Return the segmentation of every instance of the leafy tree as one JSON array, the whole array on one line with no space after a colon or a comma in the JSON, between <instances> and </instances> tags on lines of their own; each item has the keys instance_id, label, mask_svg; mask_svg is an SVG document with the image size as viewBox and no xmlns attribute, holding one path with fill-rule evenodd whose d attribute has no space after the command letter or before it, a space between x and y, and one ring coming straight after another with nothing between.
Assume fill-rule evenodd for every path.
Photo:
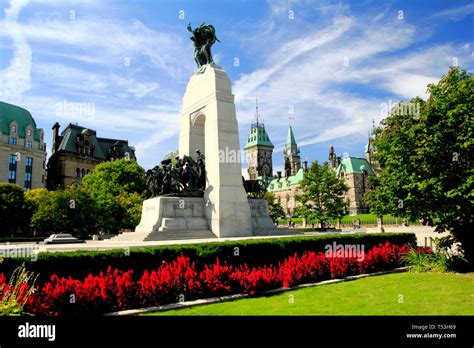
<instances>
[{"instance_id":1,"label":"leafy tree","mask_svg":"<svg viewBox=\"0 0 474 348\"><path fill-rule=\"evenodd\" d=\"M163 160L170 159L171 159L173 165L175 165L177 162L176 157L180 156L179 155L179 150L177 150L173 152L170 152L164 155Z\"/></svg>"},{"instance_id":2,"label":"leafy tree","mask_svg":"<svg viewBox=\"0 0 474 348\"><path fill-rule=\"evenodd\" d=\"M304 217L306 218L308 222L314 222L318 221L318 214L312 210L309 206L303 204L298 206L295 209L295 215L299 217Z\"/></svg>"},{"instance_id":3,"label":"leafy tree","mask_svg":"<svg viewBox=\"0 0 474 348\"><path fill-rule=\"evenodd\" d=\"M342 217L345 213L346 203L342 195L347 192L348 188L342 179L338 178L335 173L325 161L321 166L317 161L313 161L308 171L304 173L304 177L300 184L300 187L303 194L297 196L296 199L303 204L297 208L297 213L305 217L310 220L324 222L330 219Z\"/></svg>"},{"instance_id":4,"label":"leafy tree","mask_svg":"<svg viewBox=\"0 0 474 348\"><path fill-rule=\"evenodd\" d=\"M0 226L3 226L0 230L9 233L14 233L20 228L22 220L25 220L24 201L24 192L22 188L16 184L6 183L0 183Z\"/></svg>"},{"instance_id":5,"label":"leafy tree","mask_svg":"<svg viewBox=\"0 0 474 348\"><path fill-rule=\"evenodd\" d=\"M43 233L70 233L74 235L82 237L91 233L95 226L95 216L96 208L95 203L84 189L76 184L63 190L40 192L36 193L33 198L29 198L30 204L35 205L34 198L41 197L41 201L34 212L31 219L31 228Z\"/></svg>"},{"instance_id":6,"label":"leafy tree","mask_svg":"<svg viewBox=\"0 0 474 348\"><path fill-rule=\"evenodd\" d=\"M25 203L25 208L26 220L30 229L32 228L31 221L34 215L41 205L46 203L48 199L48 195L50 194L48 190L43 188L36 188L38 189L33 189L26 191L24 195ZM34 234L43 234L48 233L48 229L44 230L38 229L34 229Z\"/></svg>"},{"instance_id":7,"label":"leafy tree","mask_svg":"<svg viewBox=\"0 0 474 348\"><path fill-rule=\"evenodd\" d=\"M125 159L112 162L105 162L100 164L95 167L94 171L84 177L83 184L89 194L96 203L97 207L97 219L96 226L102 229L115 232L123 228L131 228L137 225L140 217L141 207L142 203L147 191L144 176L144 169L135 162Z\"/></svg>"},{"instance_id":8,"label":"leafy tree","mask_svg":"<svg viewBox=\"0 0 474 348\"><path fill-rule=\"evenodd\" d=\"M121 228L129 229L133 229L139 224L141 216L143 200L143 196L137 193L131 193L121 192L116 198L117 202L121 208L123 213L121 223Z\"/></svg>"},{"instance_id":9,"label":"leafy tree","mask_svg":"<svg viewBox=\"0 0 474 348\"><path fill-rule=\"evenodd\" d=\"M275 197L273 193L269 192L265 192L264 199L268 201L269 214L273 221L276 222L279 218L283 218L285 217L285 213L280 203L275 203Z\"/></svg>"},{"instance_id":10,"label":"leafy tree","mask_svg":"<svg viewBox=\"0 0 474 348\"><path fill-rule=\"evenodd\" d=\"M375 134L374 144L376 151L374 158L380 165L375 183L377 188L366 196L375 213L389 213L414 220L424 217L437 221L437 232L450 231L453 239L461 243L466 257L472 264L474 255L473 243L474 171L473 159L474 153L474 124L472 118L474 114L474 76L458 68L450 68L448 75L442 77L438 84L429 84L428 89L430 96L426 102L418 98L411 99L412 104L419 106L420 114L415 114L399 108L392 111Z\"/></svg>"}]
</instances>

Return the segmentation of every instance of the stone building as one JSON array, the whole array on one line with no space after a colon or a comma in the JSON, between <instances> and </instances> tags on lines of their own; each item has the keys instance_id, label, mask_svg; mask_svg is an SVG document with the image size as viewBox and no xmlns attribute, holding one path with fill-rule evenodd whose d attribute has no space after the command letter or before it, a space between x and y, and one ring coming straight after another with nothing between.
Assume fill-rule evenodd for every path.
<instances>
[{"instance_id":1,"label":"stone building","mask_svg":"<svg viewBox=\"0 0 474 348\"><path fill-rule=\"evenodd\" d=\"M297 205L296 196L302 194L300 184L304 177L304 173L307 169L307 161L301 163L300 150L297 144L292 127L289 125L287 139L283 150L284 172L276 172L276 176L267 175L268 181L267 191L274 194L276 202L280 203L287 216L293 216ZM347 203L348 214L369 213L369 207L364 200L364 194L371 189L368 179L374 174L370 161L370 156L373 152L369 138L369 143L366 150L367 159L347 156L343 158L337 156L333 146L330 146L329 155L329 165L335 172L337 176L343 178L349 189L345 196ZM256 123L251 126L248 143L245 147L249 160L248 174L252 180L262 180L268 172L264 168L264 163L271 163L271 158L273 146L262 124ZM253 159L258 157L259 161Z\"/></svg>"},{"instance_id":2,"label":"stone building","mask_svg":"<svg viewBox=\"0 0 474 348\"><path fill-rule=\"evenodd\" d=\"M288 129L287 140L283 152L284 157L284 161L285 177L295 176L301 168L300 151L296 143L292 127L290 125Z\"/></svg>"},{"instance_id":3,"label":"stone building","mask_svg":"<svg viewBox=\"0 0 474 348\"><path fill-rule=\"evenodd\" d=\"M301 194L299 182L303 179L304 173L307 169L307 161L303 162L303 167L301 167L300 151L297 145L292 127L289 125L287 137L283 152L284 166L284 173L278 172L276 176L271 178L266 191L272 192L274 194L276 202L280 203L283 209L288 216L292 216L297 205L295 196Z\"/></svg>"},{"instance_id":4,"label":"stone building","mask_svg":"<svg viewBox=\"0 0 474 348\"><path fill-rule=\"evenodd\" d=\"M46 152L46 144L44 141L44 133L43 129L37 127L36 123L29 111L21 107L10 104L4 102L0 102L0 182L4 182L15 183L27 190L34 188L43 188L45 185L46 174L45 170Z\"/></svg>"},{"instance_id":5,"label":"stone building","mask_svg":"<svg viewBox=\"0 0 474 348\"><path fill-rule=\"evenodd\" d=\"M348 214L353 215L365 213L369 213L369 207L364 198L365 193L369 191L372 187L369 183L369 177L374 175L374 171L366 158L351 157L347 156L341 158L336 156L333 146L331 145L329 153L329 166L335 170L337 176L344 179L345 183L348 187L348 190L345 195L347 204Z\"/></svg>"},{"instance_id":6,"label":"stone building","mask_svg":"<svg viewBox=\"0 0 474 348\"><path fill-rule=\"evenodd\" d=\"M57 122L52 126L53 132L52 153L47 165L47 185L48 189L52 189L63 188L75 183L82 184L82 178L93 170L97 164L106 161L114 161L125 157L132 160L136 160L134 147L128 145L128 141L115 139L103 138L98 137L96 131L94 130L70 123L59 135L59 130L60 126Z\"/></svg>"},{"instance_id":7,"label":"stone building","mask_svg":"<svg viewBox=\"0 0 474 348\"><path fill-rule=\"evenodd\" d=\"M244 148L247 156L249 180L257 180L263 178L271 178L273 175L272 155L274 146L270 140L265 128L264 123L259 120L258 106L257 104L255 122L251 125L251 129L248 138L248 140Z\"/></svg>"}]
</instances>

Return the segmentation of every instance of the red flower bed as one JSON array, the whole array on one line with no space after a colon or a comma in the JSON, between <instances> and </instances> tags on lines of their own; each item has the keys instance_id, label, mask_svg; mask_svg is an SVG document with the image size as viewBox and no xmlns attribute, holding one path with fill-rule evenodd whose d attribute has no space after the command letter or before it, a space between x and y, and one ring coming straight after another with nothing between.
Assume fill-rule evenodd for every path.
<instances>
[{"instance_id":1,"label":"red flower bed","mask_svg":"<svg viewBox=\"0 0 474 348\"><path fill-rule=\"evenodd\" d=\"M406 246L400 247L396 245L392 245L387 242L387 243L375 247L366 254L361 264L361 273L372 273L378 271L389 270L395 268L400 262L400 258L402 254L407 253L408 250Z\"/></svg>"},{"instance_id":2,"label":"red flower bed","mask_svg":"<svg viewBox=\"0 0 474 348\"><path fill-rule=\"evenodd\" d=\"M240 288L237 292L241 292L246 293L251 295L255 295L271 289L279 287L281 283L280 282L278 274L278 270L271 266L259 267L250 269L247 265L243 265L235 270L231 276L231 277L239 282Z\"/></svg>"},{"instance_id":3,"label":"red flower bed","mask_svg":"<svg viewBox=\"0 0 474 348\"><path fill-rule=\"evenodd\" d=\"M232 266L224 265L221 264L217 257L216 263L210 266L206 265L204 269L200 273L199 277L203 286L204 295L213 296L219 296L228 294L233 292L239 283L235 277L232 277L234 270Z\"/></svg>"},{"instance_id":4,"label":"red flower bed","mask_svg":"<svg viewBox=\"0 0 474 348\"><path fill-rule=\"evenodd\" d=\"M276 266L272 265L251 268L246 264L236 267L221 263L218 258L214 264L204 266L203 270L198 270L188 257L181 256L172 262L162 264L158 269L144 272L138 279L134 279L132 270L125 272L110 268L105 272L95 276L89 275L83 280L67 278L60 278L55 275L28 300L27 311L40 315L100 314L113 311L185 301L201 297L225 295L235 293L259 294L265 291L283 286L290 287L299 284L346 277L350 275L393 269L400 265L400 257L408 248L392 245L388 243L375 247L359 257L328 257L322 252L305 252L301 255L295 255L287 258ZM0 287L6 282L5 277L0 273Z\"/></svg>"},{"instance_id":5,"label":"red flower bed","mask_svg":"<svg viewBox=\"0 0 474 348\"><path fill-rule=\"evenodd\" d=\"M98 276L89 275L82 281L64 277L60 278L55 275L51 276L51 281L47 283L32 296L28 302L28 310L36 314L55 316L69 314L69 315L85 313L103 313L113 310L121 310L135 307L139 303L137 299L138 288L132 277L133 271L122 272L116 269L111 271L110 266L106 273L101 272Z\"/></svg>"},{"instance_id":6,"label":"red flower bed","mask_svg":"<svg viewBox=\"0 0 474 348\"><path fill-rule=\"evenodd\" d=\"M201 284L198 277L198 274L194 267L194 263L191 263L189 258L181 256L171 263L165 263L156 271L145 271L140 280L138 280L140 297L142 300L143 305L151 306L193 299L201 292Z\"/></svg>"}]
</instances>

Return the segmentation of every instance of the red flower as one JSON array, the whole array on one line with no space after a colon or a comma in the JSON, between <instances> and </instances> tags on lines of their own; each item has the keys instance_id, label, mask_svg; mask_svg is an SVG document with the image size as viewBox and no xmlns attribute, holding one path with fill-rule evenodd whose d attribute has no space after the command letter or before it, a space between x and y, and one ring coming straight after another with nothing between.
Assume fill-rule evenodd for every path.
<instances>
[{"instance_id":1,"label":"red flower","mask_svg":"<svg viewBox=\"0 0 474 348\"><path fill-rule=\"evenodd\" d=\"M172 262L163 262L158 269L144 272L138 280L133 279L133 271L124 271L108 268L106 273L101 272L97 275L89 275L83 280L53 276L37 293L30 297L27 304L27 311L40 315L102 314L107 312L144 306L160 305L180 301L193 299L199 296L215 296L241 292L253 295L282 286L289 287L299 284L319 281L331 278L343 278L351 275L392 269L400 265L400 256L408 251L406 246L398 247L387 242L370 249L361 261L354 257L325 257L323 252L306 251L301 255L296 254L287 258L276 266L271 265L251 268L246 264L235 267L220 263L218 258L214 264L207 265L199 272L189 258L182 255ZM0 298L8 288L4 274L0 274L0 289L5 290L0 294ZM418 252L431 252L425 248L418 248Z\"/></svg>"}]
</instances>

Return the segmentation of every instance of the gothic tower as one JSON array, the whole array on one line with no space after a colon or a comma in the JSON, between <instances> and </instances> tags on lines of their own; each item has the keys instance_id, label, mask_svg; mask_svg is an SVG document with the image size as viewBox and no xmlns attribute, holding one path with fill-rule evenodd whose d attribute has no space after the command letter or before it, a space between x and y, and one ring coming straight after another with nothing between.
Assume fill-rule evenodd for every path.
<instances>
[{"instance_id":1,"label":"gothic tower","mask_svg":"<svg viewBox=\"0 0 474 348\"><path fill-rule=\"evenodd\" d=\"M256 103L256 107L255 122L251 125L251 129L248 137L248 141L244 148L247 156L248 164L249 180L256 180L260 177L265 178L273 177L272 156L274 146L270 140L265 128L264 124L260 119L258 107L258 103Z\"/></svg>"},{"instance_id":2,"label":"gothic tower","mask_svg":"<svg viewBox=\"0 0 474 348\"><path fill-rule=\"evenodd\" d=\"M335 151L333 145L330 145L329 154L329 164L330 168L336 168L337 164L337 157L335 153Z\"/></svg>"},{"instance_id":3,"label":"gothic tower","mask_svg":"<svg viewBox=\"0 0 474 348\"><path fill-rule=\"evenodd\" d=\"M296 174L301 167L300 151L296 143L292 128L290 125L288 131L287 140L284 149L284 157L285 175L288 177Z\"/></svg>"},{"instance_id":4,"label":"gothic tower","mask_svg":"<svg viewBox=\"0 0 474 348\"><path fill-rule=\"evenodd\" d=\"M375 136L375 121L376 120L372 119L372 123L373 123L371 132L369 132L368 136L368 140L367 144L365 148L365 156L368 162L373 168L377 168L378 167L378 163L374 160L375 148L374 144Z\"/></svg>"},{"instance_id":5,"label":"gothic tower","mask_svg":"<svg viewBox=\"0 0 474 348\"><path fill-rule=\"evenodd\" d=\"M338 167L340 165L341 161L341 157L338 157L335 152L333 145L330 145L329 154L329 167L334 169Z\"/></svg>"}]
</instances>

